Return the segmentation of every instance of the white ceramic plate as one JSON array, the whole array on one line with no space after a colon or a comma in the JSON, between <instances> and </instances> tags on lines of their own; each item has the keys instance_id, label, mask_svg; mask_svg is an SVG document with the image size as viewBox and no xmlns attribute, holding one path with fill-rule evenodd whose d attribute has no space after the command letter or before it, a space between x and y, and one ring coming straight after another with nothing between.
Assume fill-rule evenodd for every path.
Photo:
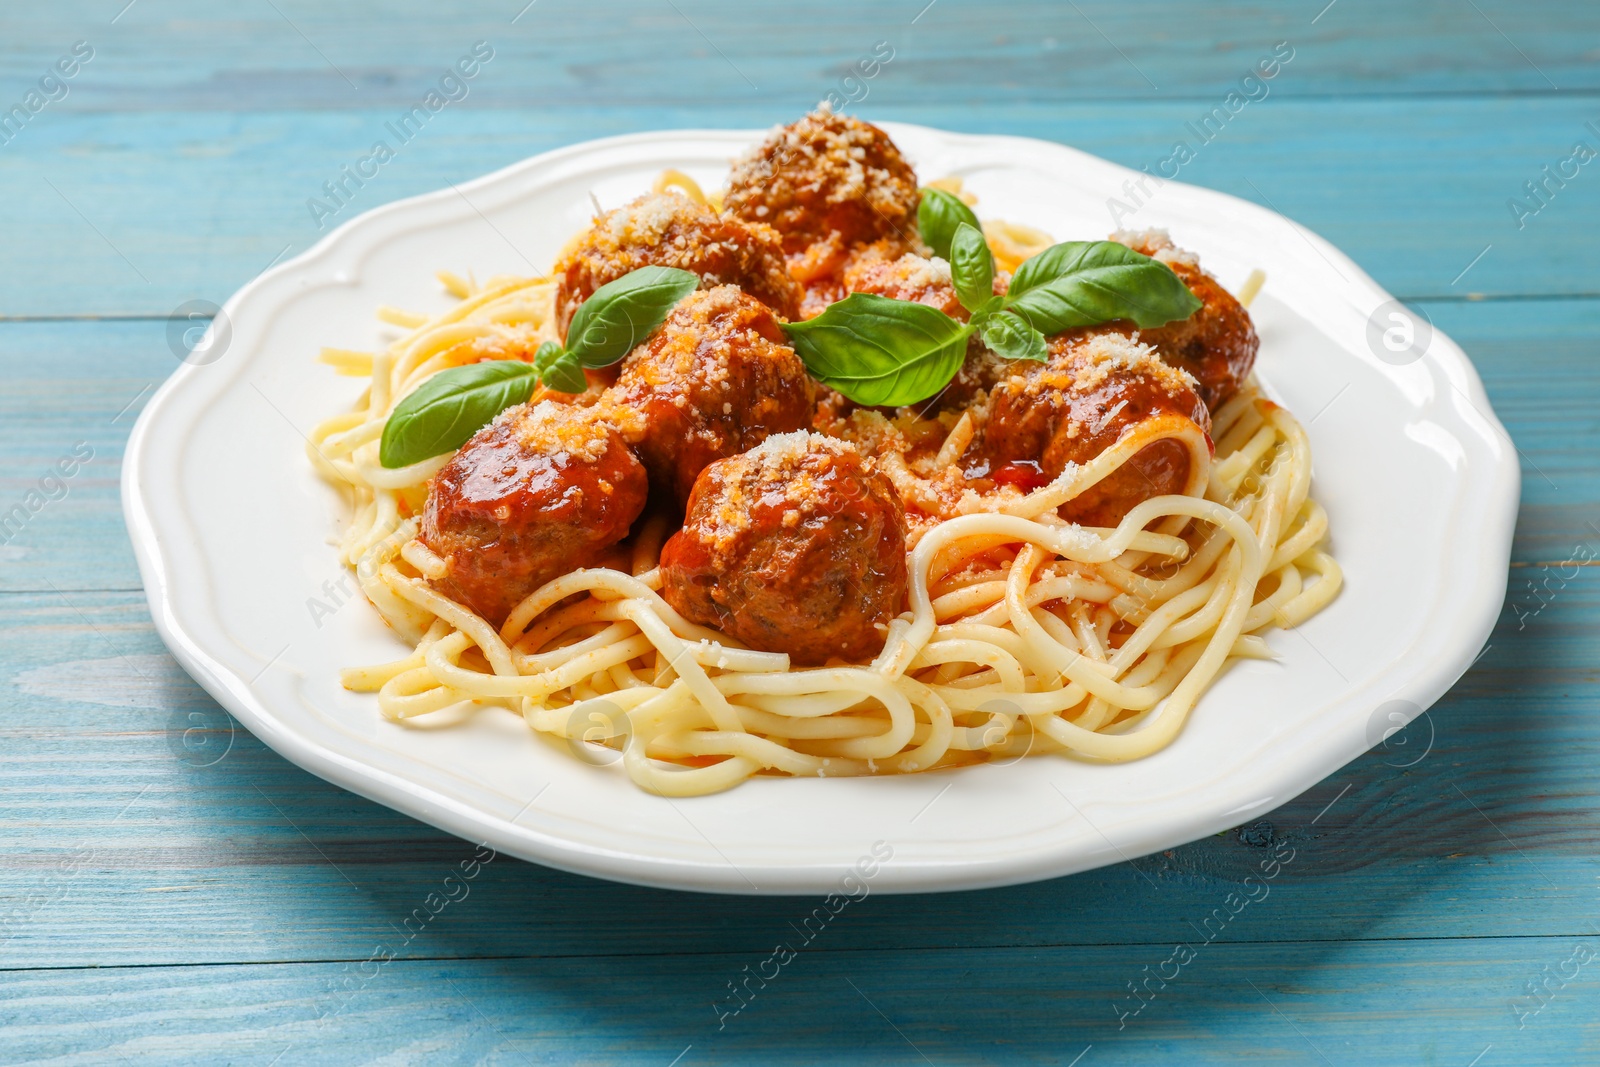
<instances>
[{"instance_id":1,"label":"white ceramic plate","mask_svg":"<svg viewBox=\"0 0 1600 1067\"><path fill-rule=\"evenodd\" d=\"M894 853L870 882L879 891L958 889L1014 883L1076 872L1174 846L1245 822L1291 799L1381 740L1395 710L1412 717L1441 696L1475 659L1501 605L1520 480L1514 451L1464 353L1436 330L1399 355L1384 347L1389 296L1338 250L1280 215L1219 193L1169 182L1125 225L1165 226L1230 288L1259 266L1269 279L1253 310L1262 340L1259 374L1270 390L1308 425L1314 451L1315 493L1331 515L1332 543L1348 579L1336 602L1297 631L1269 634L1281 661L1238 663L1204 697L1176 743L1141 762L1100 766L1052 756L936 774L872 779L758 779L716 796L668 801L637 790L617 766L588 766L497 708L447 726L399 726L380 717L373 698L341 689L339 667L394 658L406 650L350 587L330 545L342 517L336 495L314 476L300 434L351 402L362 385L314 362L321 345L370 350L386 335L372 315L379 303L435 313L451 306L432 276L440 267L479 277L543 269L592 212L591 191L607 209L641 194L663 167L679 167L712 189L756 132L671 131L597 141L536 157L472 183L372 210L248 285L228 302L211 363L183 365L146 408L128 444L123 487L126 514L157 628L176 657L221 704L277 752L322 777L461 836L542 864L631 883L733 893L826 892L878 841ZM1060 238L1100 238L1112 228L1106 202L1140 174L1054 143L887 126L924 180L955 173L980 197L979 214L1031 223Z\"/></svg>"}]
</instances>

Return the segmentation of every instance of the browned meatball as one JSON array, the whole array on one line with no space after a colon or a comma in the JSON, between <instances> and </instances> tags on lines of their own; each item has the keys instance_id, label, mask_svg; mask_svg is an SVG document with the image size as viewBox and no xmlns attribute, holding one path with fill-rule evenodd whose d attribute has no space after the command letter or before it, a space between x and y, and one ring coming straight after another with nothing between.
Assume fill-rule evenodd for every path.
<instances>
[{"instance_id":1,"label":"browned meatball","mask_svg":"<svg viewBox=\"0 0 1600 1067\"><path fill-rule=\"evenodd\" d=\"M838 268L830 273L812 278L805 283L800 317L806 320L821 313L831 304L843 299L853 291L880 292L884 295L896 295L886 290L895 286L891 265L903 259L923 266L931 262L920 254L925 248L913 248L899 237L889 237L850 248L843 257ZM944 306L942 297L934 306Z\"/></svg>"},{"instance_id":2,"label":"browned meatball","mask_svg":"<svg viewBox=\"0 0 1600 1067\"><path fill-rule=\"evenodd\" d=\"M1167 414L1183 415L1209 434L1210 416L1187 375L1161 362L1149 348L1116 335L1087 330L1064 333L1049 339L1049 362L1012 364L1013 374L995 384L981 450L995 470L1010 464L1035 464L1044 479L1055 479L1069 463L1086 464L1147 418ZM1062 516L1092 526L1114 526L1132 507L1152 497L1183 491L1190 475L1189 453L1178 441L1162 440L1143 448L1115 472L1061 507Z\"/></svg>"},{"instance_id":3,"label":"browned meatball","mask_svg":"<svg viewBox=\"0 0 1600 1067\"><path fill-rule=\"evenodd\" d=\"M433 479L423 516L421 540L446 561L448 572L438 585L448 595L464 603L497 626L522 599L548 581L593 562L607 548L623 538L645 505L648 492L647 475L601 407L548 403L510 408L476 434Z\"/></svg>"},{"instance_id":4,"label":"browned meatball","mask_svg":"<svg viewBox=\"0 0 1600 1067\"><path fill-rule=\"evenodd\" d=\"M770 435L809 426L813 403L812 383L771 309L730 285L691 294L668 317L661 327L625 359L616 384L606 395L616 406L631 410L638 417L620 424L648 471L656 490L683 507L702 468L716 459L746 451Z\"/></svg>"},{"instance_id":5,"label":"browned meatball","mask_svg":"<svg viewBox=\"0 0 1600 1067\"><path fill-rule=\"evenodd\" d=\"M1154 230L1137 233L1118 233L1113 239L1167 264L1202 302L1202 307L1187 319L1138 332L1140 340L1155 347L1163 360L1190 373L1198 381L1200 397L1213 409L1231 397L1250 375L1260 344L1249 313L1236 298L1200 267L1196 256L1173 246L1165 231ZM1137 329L1130 323L1115 323L1111 327L1129 335Z\"/></svg>"},{"instance_id":6,"label":"browned meatball","mask_svg":"<svg viewBox=\"0 0 1600 1067\"><path fill-rule=\"evenodd\" d=\"M719 214L678 194L650 194L603 216L563 256L552 272L559 282L555 302L558 328L564 336L575 310L600 287L644 266L675 267L700 275L702 289L724 284L737 285L787 319L798 317L802 288L789 274L779 237L770 227Z\"/></svg>"},{"instance_id":7,"label":"browned meatball","mask_svg":"<svg viewBox=\"0 0 1600 1067\"><path fill-rule=\"evenodd\" d=\"M838 273L850 248L885 238L900 241L906 251L918 246L916 214L920 196L915 175L887 134L873 125L823 108L777 130L732 167L725 210L748 221L766 223L780 232L792 274L803 284Z\"/></svg>"},{"instance_id":8,"label":"browned meatball","mask_svg":"<svg viewBox=\"0 0 1600 1067\"><path fill-rule=\"evenodd\" d=\"M797 664L821 664L833 657L860 663L882 650L887 623L903 610L907 584L904 507L889 480L849 443L815 434L793 433L771 437L754 451L710 464L696 481L684 527L665 544L660 559L664 598L685 618L717 628L756 649L788 653Z\"/></svg>"},{"instance_id":9,"label":"browned meatball","mask_svg":"<svg viewBox=\"0 0 1600 1067\"><path fill-rule=\"evenodd\" d=\"M906 253L897 258L873 257L860 257L847 264L843 276L844 287L849 291L881 295L892 299L922 303L936 308L961 321L966 321L970 316L961 304L954 288L949 265L943 260L924 257L913 253Z\"/></svg>"}]
</instances>

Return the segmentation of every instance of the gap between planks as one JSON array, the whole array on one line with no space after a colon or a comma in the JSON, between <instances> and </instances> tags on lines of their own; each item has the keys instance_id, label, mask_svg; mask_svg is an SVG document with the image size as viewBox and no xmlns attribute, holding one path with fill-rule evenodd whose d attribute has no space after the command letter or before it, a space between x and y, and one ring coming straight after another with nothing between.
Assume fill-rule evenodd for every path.
<instances>
[{"instance_id":1,"label":"gap between planks","mask_svg":"<svg viewBox=\"0 0 1600 1067\"><path fill-rule=\"evenodd\" d=\"M1084 948L1133 949L1158 949L1172 945L1172 940L1121 942L1057 942L1018 944L901 945L834 948L806 948L806 952L817 955L843 956L866 954L990 951L994 952ZM1507 942L1566 941L1574 937L1590 937L1592 932L1587 930L1573 933L1488 935L1437 935L1408 937L1304 938L1286 940L1246 939L1210 942L1206 943L1232 947L1406 943ZM327 958L143 963L96 965L0 966L0 974L136 971L179 968L316 966L367 962L368 957L331 957ZM745 953L738 950L705 951L685 950L666 950L646 952L600 952L466 955L453 956L423 955L392 958L391 963L432 964L457 962L589 959L744 957Z\"/></svg>"}]
</instances>

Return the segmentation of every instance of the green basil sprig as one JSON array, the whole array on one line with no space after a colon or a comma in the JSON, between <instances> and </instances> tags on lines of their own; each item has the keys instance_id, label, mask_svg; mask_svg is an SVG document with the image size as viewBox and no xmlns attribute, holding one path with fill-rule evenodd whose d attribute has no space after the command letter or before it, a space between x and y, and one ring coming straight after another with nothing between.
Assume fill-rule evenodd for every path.
<instances>
[{"instance_id":1,"label":"green basil sprig","mask_svg":"<svg viewBox=\"0 0 1600 1067\"><path fill-rule=\"evenodd\" d=\"M820 316L783 327L811 375L860 404L899 406L933 395L947 384L963 363L970 329L934 307L873 294L855 293L829 306Z\"/></svg>"},{"instance_id":2,"label":"green basil sprig","mask_svg":"<svg viewBox=\"0 0 1600 1067\"><path fill-rule=\"evenodd\" d=\"M384 468L404 467L458 449L505 408L526 402L539 382L561 392L580 393L588 386L582 369L603 367L619 361L660 325L675 306L699 285L698 276L683 270L652 266L641 268L599 288L579 308L569 325L567 345L548 340L537 349L531 364L517 360L488 361L451 368L435 374L399 402L385 424L378 452Z\"/></svg>"},{"instance_id":3,"label":"green basil sprig","mask_svg":"<svg viewBox=\"0 0 1600 1067\"><path fill-rule=\"evenodd\" d=\"M1006 359L1044 361L1049 356L1045 337L1072 328L1125 319L1147 329L1190 316L1203 305L1167 265L1113 241L1067 242L1052 246L1019 266L1004 297L993 294L995 264L976 218L960 199L938 189L923 189L918 222L924 242L950 263L953 288L970 317L966 325L925 304L854 293L811 320L783 326L812 375L858 404L904 407L940 392L960 368L968 339L975 334L994 352Z\"/></svg>"}]
</instances>

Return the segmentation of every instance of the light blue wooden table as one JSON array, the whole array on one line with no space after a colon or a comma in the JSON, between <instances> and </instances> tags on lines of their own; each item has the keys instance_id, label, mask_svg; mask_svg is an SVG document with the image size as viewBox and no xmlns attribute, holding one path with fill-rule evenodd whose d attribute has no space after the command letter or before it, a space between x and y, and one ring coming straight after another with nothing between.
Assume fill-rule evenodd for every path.
<instances>
[{"instance_id":1,"label":"light blue wooden table","mask_svg":"<svg viewBox=\"0 0 1600 1067\"><path fill-rule=\"evenodd\" d=\"M73 0L0 9L0 274L0 513L26 502L30 518L0 541L0 1061L70 1063L901 1063L1562 1065L1600 1063L1600 583L1600 375L1600 163L1565 164L1579 141L1600 149L1600 6L1575 0L1310 0L1195 4L954 0L776 5L697 0L314 3L309 0ZM155 385L174 368L167 317L188 300L215 301L320 235L306 202L480 40L495 53L479 74L334 220L591 136L675 126L763 126L791 118L830 92L860 96L849 70L885 41L893 53L855 108L868 117L1056 139L1134 166L1156 161L1281 41L1294 57L1180 176L1274 206L1330 239L1462 343L1522 455L1524 492L1506 611L1486 653L1429 717L1257 824L1136 862L1054 882L974 894L869 898L853 906L737 1015L720 1020L713 1006L812 906L811 900L708 897L621 887L497 858L398 952L401 924L474 848L306 775L231 724L170 660L153 632L122 525L117 486L126 432ZM1291 854L1281 876L1209 944L1196 930L1269 852ZM1179 942L1201 946L1175 979L1155 979Z\"/></svg>"}]
</instances>

